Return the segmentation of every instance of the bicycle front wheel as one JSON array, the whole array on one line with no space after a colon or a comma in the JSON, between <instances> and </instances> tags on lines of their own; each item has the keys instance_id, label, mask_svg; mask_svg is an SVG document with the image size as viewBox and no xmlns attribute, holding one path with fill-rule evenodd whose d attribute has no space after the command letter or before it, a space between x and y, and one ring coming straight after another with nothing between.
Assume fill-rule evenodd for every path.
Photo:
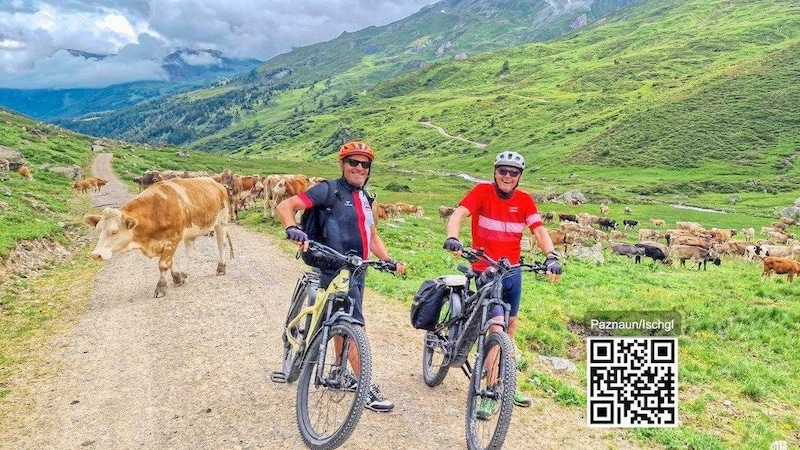
<instances>
[{"instance_id":1,"label":"bicycle front wheel","mask_svg":"<svg viewBox=\"0 0 800 450\"><path fill-rule=\"evenodd\" d=\"M492 332L485 338L483 348L476 359L472 374L468 391L466 422L466 435L469 450L501 449L510 424L511 416L514 408L513 399L516 387L516 366L513 356L513 346L509 337L505 332Z\"/></svg>"},{"instance_id":2,"label":"bicycle front wheel","mask_svg":"<svg viewBox=\"0 0 800 450\"><path fill-rule=\"evenodd\" d=\"M443 330L441 335L431 331L425 332L423 347L423 379L426 384L431 387L435 387L442 383L448 373L449 367L447 359L447 350L449 343L447 330Z\"/></svg>"},{"instance_id":3,"label":"bicycle front wheel","mask_svg":"<svg viewBox=\"0 0 800 450\"><path fill-rule=\"evenodd\" d=\"M323 341L321 332L314 338L309 349L309 355L303 365L299 379L296 409L299 430L303 440L312 449L335 449L344 443L353 432L363 412L371 385L372 364L370 351L366 335L362 327L345 322L338 322L330 328L326 342ZM360 365L357 375L349 359L356 355Z\"/></svg>"}]
</instances>

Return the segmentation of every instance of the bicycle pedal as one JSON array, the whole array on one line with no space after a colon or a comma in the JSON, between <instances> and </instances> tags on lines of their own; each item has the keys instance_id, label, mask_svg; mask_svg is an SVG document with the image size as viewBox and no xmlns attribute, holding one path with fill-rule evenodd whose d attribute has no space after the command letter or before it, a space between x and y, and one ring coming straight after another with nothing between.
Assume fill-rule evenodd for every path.
<instances>
[{"instance_id":1,"label":"bicycle pedal","mask_svg":"<svg viewBox=\"0 0 800 450\"><path fill-rule=\"evenodd\" d=\"M274 371L270 376L270 380L273 382L278 383L287 383L286 375L282 372L278 371Z\"/></svg>"}]
</instances>

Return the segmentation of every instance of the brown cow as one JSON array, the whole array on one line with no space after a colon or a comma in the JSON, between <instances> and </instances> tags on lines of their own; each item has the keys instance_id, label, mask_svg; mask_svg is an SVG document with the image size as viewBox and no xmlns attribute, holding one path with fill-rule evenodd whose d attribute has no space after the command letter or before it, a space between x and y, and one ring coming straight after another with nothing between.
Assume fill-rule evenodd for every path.
<instances>
[{"instance_id":1,"label":"brown cow","mask_svg":"<svg viewBox=\"0 0 800 450\"><path fill-rule=\"evenodd\" d=\"M93 188L92 180L88 179L84 179L73 182L70 186L81 193L85 193L89 192L89 190Z\"/></svg>"},{"instance_id":2,"label":"brown cow","mask_svg":"<svg viewBox=\"0 0 800 450\"><path fill-rule=\"evenodd\" d=\"M228 196L225 188L209 177L184 179L179 178L155 184L132 199L120 209L106 207L100 215L86 215L83 220L98 231L99 237L97 244L90 257L98 261L106 261L116 254L138 248L148 258L159 257L160 277L155 290L155 298L166 294L166 271L170 270L175 287L183 285L187 276L186 267L194 248L194 242L197 237L206 235L210 230L214 230L219 252L218 257L217 275L224 275L226 271L225 246L229 246L231 259L234 255L227 229L229 210ZM173 268L173 259L180 242L184 242L185 252L182 267Z\"/></svg>"},{"instance_id":3,"label":"brown cow","mask_svg":"<svg viewBox=\"0 0 800 450\"><path fill-rule=\"evenodd\" d=\"M447 222L450 216L454 213L455 209L454 207L442 206L440 206L438 210L441 219L445 222Z\"/></svg>"},{"instance_id":4,"label":"brown cow","mask_svg":"<svg viewBox=\"0 0 800 450\"><path fill-rule=\"evenodd\" d=\"M90 177L92 178L88 178L91 182L92 188L94 191L99 192L101 191L101 187L107 184L108 180L96 177Z\"/></svg>"},{"instance_id":5,"label":"brown cow","mask_svg":"<svg viewBox=\"0 0 800 450\"><path fill-rule=\"evenodd\" d=\"M763 258L763 269L762 278L766 277L769 278L772 272L779 274L788 274L788 281L792 282L795 275L800 275L800 262L785 258L775 257L770 257Z\"/></svg>"},{"instance_id":6,"label":"brown cow","mask_svg":"<svg viewBox=\"0 0 800 450\"><path fill-rule=\"evenodd\" d=\"M139 192L141 192L145 189L157 182L162 181L161 174L156 170L147 170L140 176L134 178L134 182L136 182L139 188Z\"/></svg>"},{"instance_id":7,"label":"brown cow","mask_svg":"<svg viewBox=\"0 0 800 450\"><path fill-rule=\"evenodd\" d=\"M24 178L28 179L32 179L32 174L30 169L27 165L23 165L18 169L18 173Z\"/></svg>"},{"instance_id":8,"label":"brown cow","mask_svg":"<svg viewBox=\"0 0 800 450\"><path fill-rule=\"evenodd\" d=\"M719 266L721 263L719 256L714 250L706 249L697 246L685 245L675 245L670 248L671 259L680 261L681 266L685 267L685 261L690 260L695 264L698 270L702 267L706 271L706 263L709 261Z\"/></svg>"},{"instance_id":9,"label":"brown cow","mask_svg":"<svg viewBox=\"0 0 800 450\"><path fill-rule=\"evenodd\" d=\"M238 221L239 209L240 204L239 200L242 190L242 181L241 176L234 174L231 170L227 169L220 174L220 179L218 182L226 188L228 195L230 207L230 221Z\"/></svg>"}]
</instances>

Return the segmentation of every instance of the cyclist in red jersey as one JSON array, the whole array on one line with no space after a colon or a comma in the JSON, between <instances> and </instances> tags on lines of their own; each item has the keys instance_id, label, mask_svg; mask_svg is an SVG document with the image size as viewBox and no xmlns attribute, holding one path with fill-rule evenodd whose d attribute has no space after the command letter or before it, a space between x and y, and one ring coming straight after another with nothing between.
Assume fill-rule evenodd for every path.
<instances>
[{"instance_id":1,"label":"cyclist in red jersey","mask_svg":"<svg viewBox=\"0 0 800 450\"><path fill-rule=\"evenodd\" d=\"M562 268L547 229L543 225L542 217L531 195L517 188L525 167L525 160L519 153L512 151L503 151L495 158L493 182L478 184L466 194L450 217L447 227L447 237L443 247L459 256L463 246L459 239L459 231L464 218L471 217L471 235L473 248L483 248L488 256L495 260L505 257L513 264L519 264L521 253L521 240L525 227L529 228L535 238L539 247L546 255L547 276L554 284L561 278ZM522 285L521 273L518 271L503 279L503 298L511 306L508 328L508 333L513 343L520 301ZM531 399L517 392L514 398L515 405L526 407L531 405ZM487 266L485 262L479 261L473 264L473 269L480 274ZM502 316L502 309L497 307L493 313L495 317Z\"/></svg>"}]
</instances>

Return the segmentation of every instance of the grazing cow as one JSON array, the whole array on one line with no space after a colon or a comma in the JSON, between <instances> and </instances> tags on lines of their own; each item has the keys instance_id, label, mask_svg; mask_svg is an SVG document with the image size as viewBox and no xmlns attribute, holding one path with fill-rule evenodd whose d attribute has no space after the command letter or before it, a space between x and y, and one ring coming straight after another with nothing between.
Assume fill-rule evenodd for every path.
<instances>
[{"instance_id":1,"label":"grazing cow","mask_svg":"<svg viewBox=\"0 0 800 450\"><path fill-rule=\"evenodd\" d=\"M750 227L752 228L745 228L741 230L741 233L745 236L745 240L749 242L750 241L754 238L755 232L754 228Z\"/></svg>"},{"instance_id":2,"label":"grazing cow","mask_svg":"<svg viewBox=\"0 0 800 450\"><path fill-rule=\"evenodd\" d=\"M646 229L640 229L638 233L639 240L643 241L646 240L655 240L663 238L664 234L656 230Z\"/></svg>"},{"instance_id":3,"label":"grazing cow","mask_svg":"<svg viewBox=\"0 0 800 450\"><path fill-rule=\"evenodd\" d=\"M650 257L653 261L660 261L664 264L671 264L670 251L666 246L660 243L652 241L642 241L634 245L644 249L646 257Z\"/></svg>"},{"instance_id":4,"label":"grazing cow","mask_svg":"<svg viewBox=\"0 0 800 450\"><path fill-rule=\"evenodd\" d=\"M624 214L627 215L631 215L632 213L632 211L630 207L626 206L624 209Z\"/></svg>"},{"instance_id":5,"label":"grazing cow","mask_svg":"<svg viewBox=\"0 0 800 450\"><path fill-rule=\"evenodd\" d=\"M641 262L641 258L645 255L645 247L637 247L636 245L617 243L612 243L610 247L612 254L618 254L616 255L627 256L628 258L635 257L635 263L639 264Z\"/></svg>"},{"instance_id":6,"label":"grazing cow","mask_svg":"<svg viewBox=\"0 0 800 450\"><path fill-rule=\"evenodd\" d=\"M575 198L570 198L569 200L571 205L573 206L577 206L581 204L581 202L579 199Z\"/></svg>"},{"instance_id":7,"label":"grazing cow","mask_svg":"<svg viewBox=\"0 0 800 450\"><path fill-rule=\"evenodd\" d=\"M571 214L559 213L558 216L560 222L568 221L577 223L578 222L578 218L575 214Z\"/></svg>"},{"instance_id":8,"label":"grazing cow","mask_svg":"<svg viewBox=\"0 0 800 450\"><path fill-rule=\"evenodd\" d=\"M600 204L599 208L602 215L605 216L608 214L609 210L610 209L608 205L604 204Z\"/></svg>"},{"instance_id":9,"label":"grazing cow","mask_svg":"<svg viewBox=\"0 0 800 450\"><path fill-rule=\"evenodd\" d=\"M624 221L623 219L624 229L626 229L631 228L631 229L636 227L639 223L639 221L637 220L625 219Z\"/></svg>"},{"instance_id":10,"label":"grazing cow","mask_svg":"<svg viewBox=\"0 0 800 450\"><path fill-rule=\"evenodd\" d=\"M542 214L542 219L544 224L546 224L553 223L556 213L552 211Z\"/></svg>"},{"instance_id":11,"label":"grazing cow","mask_svg":"<svg viewBox=\"0 0 800 450\"><path fill-rule=\"evenodd\" d=\"M232 259L233 249L227 230L229 211L228 195L224 187L209 177L184 179L180 178L155 184L132 199L120 209L106 207L100 215L86 215L84 221L95 228L100 236L91 257L98 261L106 261L116 254L138 248L148 258L159 257L160 277L155 290L155 298L164 296L166 292L166 271L170 270L175 287L183 285L187 277L186 268L194 247L194 241L199 236L203 236L214 230L218 248L218 258L217 275L224 275L226 271L225 246L229 246ZM180 242L184 242L185 252L182 267L174 268L172 261Z\"/></svg>"},{"instance_id":12,"label":"grazing cow","mask_svg":"<svg viewBox=\"0 0 800 450\"><path fill-rule=\"evenodd\" d=\"M774 231L776 232L770 232L768 236L769 240L776 244L786 244L790 238L791 240L796 236L793 234L789 234L782 232Z\"/></svg>"},{"instance_id":13,"label":"grazing cow","mask_svg":"<svg viewBox=\"0 0 800 450\"><path fill-rule=\"evenodd\" d=\"M713 246L714 250L721 254L725 254L734 255L744 256L749 243L745 241L740 241L731 239L723 243Z\"/></svg>"},{"instance_id":14,"label":"grazing cow","mask_svg":"<svg viewBox=\"0 0 800 450\"><path fill-rule=\"evenodd\" d=\"M603 230L607 230L616 229L618 223L614 220L606 218L601 218L599 222L598 222L601 229Z\"/></svg>"},{"instance_id":15,"label":"grazing cow","mask_svg":"<svg viewBox=\"0 0 800 450\"><path fill-rule=\"evenodd\" d=\"M441 219L445 222L447 222L449 218L454 212L455 208L453 207L444 206L440 206L438 210Z\"/></svg>"},{"instance_id":16,"label":"grazing cow","mask_svg":"<svg viewBox=\"0 0 800 450\"><path fill-rule=\"evenodd\" d=\"M763 256L762 253L761 247L756 245L748 245L745 249L745 260L752 262L755 259Z\"/></svg>"},{"instance_id":17,"label":"grazing cow","mask_svg":"<svg viewBox=\"0 0 800 450\"><path fill-rule=\"evenodd\" d=\"M81 193L87 193L92 188L93 184L91 179L84 179L73 182L70 186Z\"/></svg>"},{"instance_id":18,"label":"grazing cow","mask_svg":"<svg viewBox=\"0 0 800 450\"><path fill-rule=\"evenodd\" d=\"M788 274L788 282L793 282L793 277L800 274L800 262L785 258L775 257L765 257L763 261L763 269L762 278L769 278L774 271L777 274Z\"/></svg>"},{"instance_id":19,"label":"grazing cow","mask_svg":"<svg viewBox=\"0 0 800 450\"><path fill-rule=\"evenodd\" d=\"M32 179L32 174L30 169L27 165L23 165L18 169L18 173L24 178L29 180Z\"/></svg>"},{"instance_id":20,"label":"grazing cow","mask_svg":"<svg viewBox=\"0 0 800 450\"><path fill-rule=\"evenodd\" d=\"M133 179L137 184L139 188L139 192L141 192L145 189L157 182L162 181L161 174L156 170L147 170L140 176Z\"/></svg>"},{"instance_id":21,"label":"grazing cow","mask_svg":"<svg viewBox=\"0 0 800 450\"><path fill-rule=\"evenodd\" d=\"M768 256L790 258L797 260L800 260L800 245L796 246L786 246L763 244L758 247L759 251L758 255L764 256Z\"/></svg>"},{"instance_id":22,"label":"grazing cow","mask_svg":"<svg viewBox=\"0 0 800 450\"><path fill-rule=\"evenodd\" d=\"M653 226L661 228L662 227L664 227L665 223L666 222L662 219L656 219L652 218L651 217L650 222Z\"/></svg>"},{"instance_id":23,"label":"grazing cow","mask_svg":"<svg viewBox=\"0 0 800 450\"><path fill-rule=\"evenodd\" d=\"M685 261L689 259L696 265L698 270L699 270L702 265L703 270L706 270L706 264L709 260L718 266L721 264L721 260L718 254L714 250L688 245L675 245L671 247L671 254L673 259L679 260L682 267L685 267Z\"/></svg>"},{"instance_id":24,"label":"grazing cow","mask_svg":"<svg viewBox=\"0 0 800 450\"><path fill-rule=\"evenodd\" d=\"M715 243L713 240L703 238L691 235L679 235L673 236L670 240L670 245L684 245L700 247L707 250L713 247Z\"/></svg>"},{"instance_id":25,"label":"grazing cow","mask_svg":"<svg viewBox=\"0 0 800 450\"><path fill-rule=\"evenodd\" d=\"M574 237L569 233L564 232L559 230L547 229L548 233L555 248L557 248L561 245L563 245L564 251L566 254L567 246L570 244L574 244Z\"/></svg>"}]
</instances>

